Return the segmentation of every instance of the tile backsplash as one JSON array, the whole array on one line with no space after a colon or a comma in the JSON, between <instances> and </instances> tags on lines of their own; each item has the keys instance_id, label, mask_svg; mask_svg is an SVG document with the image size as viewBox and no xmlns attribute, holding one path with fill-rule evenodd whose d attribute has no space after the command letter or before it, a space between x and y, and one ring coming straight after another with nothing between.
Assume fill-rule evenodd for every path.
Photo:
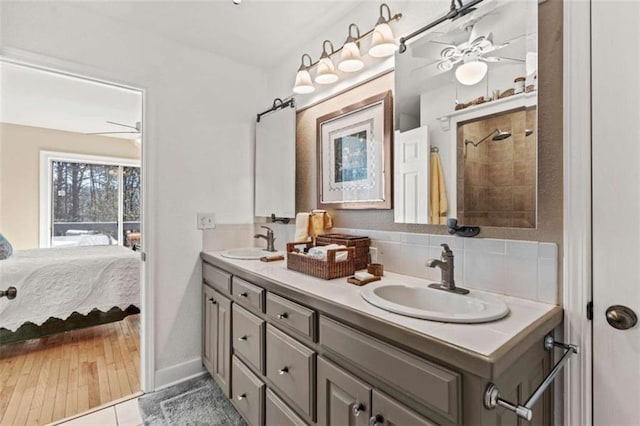
<instances>
[{"instance_id":1,"label":"tile backsplash","mask_svg":"<svg viewBox=\"0 0 640 426\"><path fill-rule=\"evenodd\" d=\"M372 241L372 246L378 248L378 262L384 264L385 270L435 281L440 281L440 269L425 267L426 259L440 258L442 250L439 244L448 243L455 256L455 276L456 284L463 287L473 288L552 304L558 304L558 271L557 267L558 253L556 244L525 241L475 238L471 239L442 235L436 235L338 228L331 231L359 235L368 235Z\"/></svg>"},{"instance_id":2,"label":"tile backsplash","mask_svg":"<svg viewBox=\"0 0 640 426\"><path fill-rule=\"evenodd\" d=\"M455 256L455 275L456 285L552 304L558 304L558 250L556 244L526 241L474 238L463 238L444 235L367 230L344 228L333 228L330 232L369 236L372 241L372 246L378 249L378 262L384 264L385 270L439 282L441 275L439 269L425 267L426 259L440 258L442 250L439 244L448 243ZM276 238L275 246L279 250L284 250L286 242L293 241L296 226L267 223L257 223L242 225L219 225L216 229L204 231L203 250L207 251L241 247L264 245L264 240L253 240L254 233L265 233L259 226L264 225L273 228Z\"/></svg>"}]
</instances>

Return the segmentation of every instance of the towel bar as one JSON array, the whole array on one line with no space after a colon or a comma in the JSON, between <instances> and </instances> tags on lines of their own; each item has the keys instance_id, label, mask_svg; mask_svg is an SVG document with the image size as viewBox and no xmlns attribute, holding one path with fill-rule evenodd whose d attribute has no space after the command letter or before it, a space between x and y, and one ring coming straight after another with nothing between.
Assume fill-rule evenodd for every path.
<instances>
[{"instance_id":1,"label":"towel bar","mask_svg":"<svg viewBox=\"0 0 640 426\"><path fill-rule=\"evenodd\" d=\"M566 351L561 358L555 365L552 370L529 398L524 405L514 404L500 398L500 391L495 384L489 383L485 391L483 399L484 405L486 409L491 410L499 406L514 412L519 417L531 421L533 415L532 408L561 370L567 362L571 355L578 353L578 347L575 345L556 342L551 335L547 335L544 340L544 346L545 350L550 351L555 347L561 347Z\"/></svg>"}]
</instances>

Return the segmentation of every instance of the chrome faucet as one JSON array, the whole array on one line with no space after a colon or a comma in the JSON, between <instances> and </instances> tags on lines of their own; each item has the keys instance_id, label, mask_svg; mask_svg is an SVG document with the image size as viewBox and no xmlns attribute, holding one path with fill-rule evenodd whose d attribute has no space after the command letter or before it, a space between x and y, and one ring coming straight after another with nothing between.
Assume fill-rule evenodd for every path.
<instances>
[{"instance_id":1,"label":"chrome faucet","mask_svg":"<svg viewBox=\"0 0 640 426\"><path fill-rule=\"evenodd\" d=\"M254 238L262 238L266 240L267 242L267 246L266 251L275 252L277 251L274 246L275 239L273 230L270 228L266 226L261 226L261 228L263 228L267 229L267 235L259 234L254 235Z\"/></svg>"},{"instance_id":2,"label":"chrome faucet","mask_svg":"<svg viewBox=\"0 0 640 426\"><path fill-rule=\"evenodd\" d=\"M454 255L448 245L449 244L440 244L443 249L441 259L428 259L425 266L432 268L437 267L441 269L441 283L437 284L435 283L428 285L431 288L462 294L468 294L469 290L455 286L454 273Z\"/></svg>"}]
</instances>

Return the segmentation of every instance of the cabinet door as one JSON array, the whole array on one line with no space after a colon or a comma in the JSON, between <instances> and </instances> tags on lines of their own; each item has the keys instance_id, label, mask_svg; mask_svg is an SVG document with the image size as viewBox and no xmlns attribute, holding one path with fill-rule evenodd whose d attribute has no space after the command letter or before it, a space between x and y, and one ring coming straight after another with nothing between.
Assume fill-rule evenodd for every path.
<instances>
[{"instance_id":1,"label":"cabinet door","mask_svg":"<svg viewBox=\"0 0 640 426\"><path fill-rule=\"evenodd\" d=\"M432 422L421 416L399 402L389 397L374 389L372 400L372 415L369 422L371 426L383 426L401 425L424 426L436 426L436 423Z\"/></svg>"},{"instance_id":2,"label":"cabinet door","mask_svg":"<svg viewBox=\"0 0 640 426\"><path fill-rule=\"evenodd\" d=\"M203 321L202 328L203 332L202 351L202 360L203 364L209 373L213 375L214 349L212 338L212 326L216 320L212 319L217 316L216 310L216 305L213 304L214 299L213 290L209 287L203 284L202 291L202 311Z\"/></svg>"},{"instance_id":3,"label":"cabinet door","mask_svg":"<svg viewBox=\"0 0 640 426\"><path fill-rule=\"evenodd\" d=\"M357 378L319 356L317 369L318 391L318 424L330 426L366 426L371 416L371 387Z\"/></svg>"},{"instance_id":4,"label":"cabinet door","mask_svg":"<svg viewBox=\"0 0 640 426\"><path fill-rule=\"evenodd\" d=\"M226 395L230 395L231 346L231 301L213 289L204 286L204 335L203 362L207 369L223 390Z\"/></svg>"}]
</instances>

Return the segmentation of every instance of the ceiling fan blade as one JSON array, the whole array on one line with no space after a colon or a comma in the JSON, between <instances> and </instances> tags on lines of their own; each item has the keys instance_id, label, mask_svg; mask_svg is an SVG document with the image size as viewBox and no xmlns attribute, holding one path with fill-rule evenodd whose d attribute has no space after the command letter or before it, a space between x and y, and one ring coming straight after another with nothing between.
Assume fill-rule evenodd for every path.
<instances>
[{"instance_id":1,"label":"ceiling fan blade","mask_svg":"<svg viewBox=\"0 0 640 426\"><path fill-rule=\"evenodd\" d=\"M478 59L491 63L523 63L526 61L520 59L514 58L500 57L494 56L492 57L481 57Z\"/></svg>"},{"instance_id":2,"label":"ceiling fan blade","mask_svg":"<svg viewBox=\"0 0 640 426\"><path fill-rule=\"evenodd\" d=\"M85 135L99 135L118 134L138 134L141 132L135 131L123 131L121 132L101 132L85 133Z\"/></svg>"},{"instance_id":3,"label":"ceiling fan blade","mask_svg":"<svg viewBox=\"0 0 640 426\"><path fill-rule=\"evenodd\" d=\"M136 125L137 126L133 126L121 123L110 121L107 120L106 122L110 124L116 125L118 126L130 128L135 130L138 132L140 131L139 124L141 122L137 122Z\"/></svg>"}]
</instances>

